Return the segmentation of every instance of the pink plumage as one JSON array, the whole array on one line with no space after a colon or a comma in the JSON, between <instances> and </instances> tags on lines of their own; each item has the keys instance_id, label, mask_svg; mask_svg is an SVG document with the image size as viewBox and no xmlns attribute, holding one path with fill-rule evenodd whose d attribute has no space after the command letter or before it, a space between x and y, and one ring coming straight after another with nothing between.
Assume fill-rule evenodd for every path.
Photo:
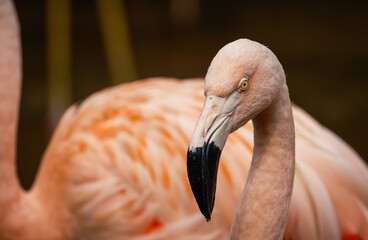
<instances>
[{"instance_id":1,"label":"pink plumage","mask_svg":"<svg viewBox=\"0 0 368 240\"><path fill-rule=\"evenodd\" d=\"M185 80L158 78L143 80L110 88L94 94L77 106L70 107L63 116L46 151L34 185L28 193L19 188L15 173L14 158L17 111L20 77L19 50L15 16L10 1L0 0L0 17L0 125L0 130L7 131L7 136L0 137L0 239L202 239L228 239L235 211L250 167L253 144L253 125L249 123L230 135L220 162L216 200L212 221L207 223L198 210L187 179L186 164L186 153L190 138L203 105L203 81L199 79ZM294 106L293 111L296 129L296 172L290 211L284 236L285 239L353 239L357 237L368 239L367 223L368 219L368 169L361 159L347 144L300 109Z\"/></svg>"}]
</instances>

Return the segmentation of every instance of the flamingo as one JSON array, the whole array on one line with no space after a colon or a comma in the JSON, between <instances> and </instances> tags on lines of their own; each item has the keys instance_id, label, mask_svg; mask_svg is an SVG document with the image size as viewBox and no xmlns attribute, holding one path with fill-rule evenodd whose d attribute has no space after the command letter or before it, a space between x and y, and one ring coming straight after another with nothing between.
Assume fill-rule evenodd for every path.
<instances>
[{"instance_id":1,"label":"flamingo","mask_svg":"<svg viewBox=\"0 0 368 240\"><path fill-rule=\"evenodd\" d=\"M179 80L170 78L152 78L108 88L92 95L78 105L71 106L64 114L43 156L40 168L32 188L28 192L22 189L17 178L15 163L15 149L21 78L21 59L18 23L14 7L10 0L0 0L0 196L0 240L21 240L128 239L225 239L229 236L233 218L249 168L252 151L253 125L248 123L229 136L219 167L218 195L211 222L207 223L198 211L187 177L186 166L186 151L204 100L202 79ZM365 208L364 194L367 188L360 181L367 176L366 167L351 149L339 139L326 130L300 109L294 107L293 113L296 125L296 133L311 148L320 148L323 140L335 142L333 146L326 145L327 152L322 156L307 152L317 160L323 157L324 161L309 163L299 162L304 165L300 170L304 175L296 174L289 216L284 237L302 240L304 236L320 237L334 227L342 229L343 234L366 236L365 217L361 210ZM324 222L330 215L347 220L340 228L339 221L331 217L331 222ZM310 129L315 129L318 138L308 135ZM329 198L331 191L342 198ZM337 212L332 206L342 207L346 207ZM339 156L335 151L343 155L335 159L330 156ZM322 170L332 168L330 172ZM326 167L321 170L317 166Z\"/></svg>"},{"instance_id":2,"label":"flamingo","mask_svg":"<svg viewBox=\"0 0 368 240\"><path fill-rule=\"evenodd\" d=\"M350 147L334 134L320 125L298 107L292 107L286 83L286 78L282 67L276 56L266 47L256 42L246 39L239 39L223 47L214 58L205 77L205 102L190 143L187 156L187 169L191 187L201 212L209 221L214 207L217 176L220 156L229 134L239 129L252 119L254 130L254 148L247 181L234 217L230 235L230 239L307 239L368 239L368 169L361 159ZM250 160L249 155L237 157L245 162ZM234 181L229 173L228 181Z\"/></svg>"}]
</instances>

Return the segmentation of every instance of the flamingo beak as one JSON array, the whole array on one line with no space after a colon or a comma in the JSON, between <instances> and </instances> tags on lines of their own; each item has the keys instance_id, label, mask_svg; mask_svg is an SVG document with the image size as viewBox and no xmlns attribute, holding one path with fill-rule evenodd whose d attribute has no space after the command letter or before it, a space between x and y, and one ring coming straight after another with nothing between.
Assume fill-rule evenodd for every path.
<instances>
[{"instance_id":1,"label":"flamingo beak","mask_svg":"<svg viewBox=\"0 0 368 240\"><path fill-rule=\"evenodd\" d=\"M231 125L232 111L226 114L226 98L211 96L207 97L201 114L193 134L192 139L187 152L187 172L192 191L194 195L200 210L207 220L208 222L211 218L211 214L214 206L218 167L221 153L231 129Z\"/></svg>"}]
</instances>

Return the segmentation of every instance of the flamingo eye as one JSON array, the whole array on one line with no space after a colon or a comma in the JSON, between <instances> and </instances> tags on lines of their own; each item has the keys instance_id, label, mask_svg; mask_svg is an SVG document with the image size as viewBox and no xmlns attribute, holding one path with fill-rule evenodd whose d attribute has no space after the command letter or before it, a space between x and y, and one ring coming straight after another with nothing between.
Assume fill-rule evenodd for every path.
<instances>
[{"instance_id":1,"label":"flamingo eye","mask_svg":"<svg viewBox=\"0 0 368 240\"><path fill-rule=\"evenodd\" d=\"M245 78L244 77L241 81L240 86L239 87L241 91L244 91L248 86L248 80Z\"/></svg>"}]
</instances>

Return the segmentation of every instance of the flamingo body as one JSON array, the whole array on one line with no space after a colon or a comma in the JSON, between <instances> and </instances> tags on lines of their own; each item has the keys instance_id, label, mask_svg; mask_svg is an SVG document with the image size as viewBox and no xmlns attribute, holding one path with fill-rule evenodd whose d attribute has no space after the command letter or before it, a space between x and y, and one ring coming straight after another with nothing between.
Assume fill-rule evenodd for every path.
<instances>
[{"instance_id":1,"label":"flamingo body","mask_svg":"<svg viewBox=\"0 0 368 240\"><path fill-rule=\"evenodd\" d=\"M17 53L11 49L2 48L0 67L0 86L8 91L0 91L2 102L0 110L0 129L10 129L7 137L0 137L0 171L0 239L45 239L49 240L86 239L226 239L229 235L233 217L250 167L253 148L253 124L249 123L230 135L219 166L218 189L212 222L207 223L199 213L187 179L186 166L186 156L187 146L204 102L202 79L180 80L165 78L147 79L106 89L92 95L79 105L70 107L63 116L46 151L33 187L29 192L22 191L13 175L15 142L10 139L15 139L16 117L20 77L20 62L16 59ZM347 144L295 105L293 111L296 129L296 165L295 182L284 239L340 239L344 237L358 236L363 239L368 239L368 186L368 169L361 159ZM0 45L6 37L18 42L17 34L0 35ZM8 1L0 0L0 8L11 14ZM7 26L5 20L0 17L1 27ZM9 119L4 117L14 113L14 117ZM8 69L14 69L13 75Z\"/></svg>"},{"instance_id":2,"label":"flamingo body","mask_svg":"<svg viewBox=\"0 0 368 240\"><path fill-rule=\"evenodd\" d=\"M42 201L37 208L55 220L54 225L62 239L103 239L150 238L177 239L191 237L195 238L222 239L227 238L233 217L245 183L250 164L253 144L253 129L251 122L229 136L229 141L224 150L219 169L218 190L213 220L207 224L198 213L186 179L185 162L186 147L203 103L202 80L149 79L107 89L93 95L78 106L71 107L64 115L46 152L34 187L28 195L29 201ZM293 107L296 127L297 165L294 191L284 239L320 239L339 238L344 235L357 234L363 238L367 236L365 227L367 223L364 186L367 176L367 169L355 152L335 135L321 125L299 108ZM349 202L349 209L345 211L340 205Z\"/></svg>"}]
</instances>

